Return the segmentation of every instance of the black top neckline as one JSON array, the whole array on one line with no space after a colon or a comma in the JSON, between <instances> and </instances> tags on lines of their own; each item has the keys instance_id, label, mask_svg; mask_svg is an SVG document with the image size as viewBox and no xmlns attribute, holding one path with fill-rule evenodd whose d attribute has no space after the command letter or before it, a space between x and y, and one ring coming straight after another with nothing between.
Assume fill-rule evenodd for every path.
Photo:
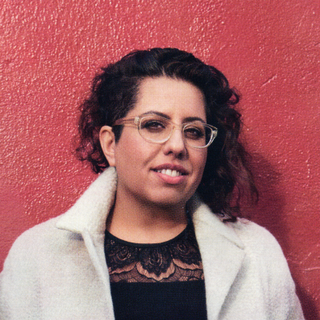
<instances>
[{"instance_id":1,"label":"black top neckline","mask_svg":"<svg viewBox=\"0 0 320 320\"><path fill-rule=\"evenodd\" d=\"M136 243L123 240L117 237L112 234L107 230L104 231L106 235L109 239L121 244L128 246L139 248L148 248L159 247L167 245L172 243L178 240L184 236L186 235L188 229L192 228L192 223L188 222L187 226L185 227L183 231L178 234L178 235L171 239L163 242L155 243Z\"/></svg>"}]
</instances>

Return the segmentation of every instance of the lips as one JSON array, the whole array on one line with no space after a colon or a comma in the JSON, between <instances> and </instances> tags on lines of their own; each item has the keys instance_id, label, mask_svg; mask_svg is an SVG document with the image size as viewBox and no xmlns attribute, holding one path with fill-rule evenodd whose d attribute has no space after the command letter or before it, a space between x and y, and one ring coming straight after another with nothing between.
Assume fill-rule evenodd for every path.
<instances>
[{"instance_id":1,"label":"lips","mask_svg":"<svg viewBox=\"0 0 320 320\"><path fill-rule=\"evenodd\" d=\"M158 166L152 170L154 171L163 174L173 177L176 177L189 174L188 173L187 170L183 167L178 165L166 164L164 164L162 165Z\"/></svg>"}]
</instances>

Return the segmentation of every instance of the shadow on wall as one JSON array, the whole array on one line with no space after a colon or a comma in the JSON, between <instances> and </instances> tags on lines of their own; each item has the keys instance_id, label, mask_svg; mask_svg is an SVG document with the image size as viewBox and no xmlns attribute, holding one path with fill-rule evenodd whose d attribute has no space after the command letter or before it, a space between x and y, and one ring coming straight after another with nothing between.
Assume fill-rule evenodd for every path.
<instances>
[{"instance_id":1,"label":"shadow on wall","mask_svg":"<svg viewBox=\"0 0 320 320\"><path fill-rule=\"evenodd\" d=\"M305 319L308 320L320 320L320 315L317 309L315 302L310 296L304 288L302 288L298 283L296 284L297 288L297 293L300 299L304 313Z\"/></svg>"},{"instance_id":2,"label":"shadow on wall","mask_svg":"<svg viewBox=\"0 0 320 320\"><path fill-rule=\"evenodd\" d=\"M251 220L267 228L276 238L280 244L285 254L287 257L292 250L288 242L288 225L287 223L289 218L285 209L286 200L285 189L286 188L283 184L283 179L280 172L269 163L261 154L252 153L252 169L259 192L260 197L258 205L253 207L244 207L244 214ZM320 316L317 310L316 303L298 281L298 275L302 271L293 267L295 266L290 266L297 289L297 295L299 296L306 320L320 320Z\"/></svg>"},{"instance_id":3,"label":"shadow on wall","mask_svg":"<svg viewBox=\"0 0 320 320\"><path fill-rule=\"evenodd\" d=\"M245 207L244 213L249 219L267 228L278 240L284 252L289 251L289 247L287 239L287 229L285 213L285 208L286 200L284 192L284 188L282 185L282 180L281 173L274 168L264 157L256 153L252 153L252 170L259 193L259 202L257 206L249 207Z\"/></svg>"}]
</instances>

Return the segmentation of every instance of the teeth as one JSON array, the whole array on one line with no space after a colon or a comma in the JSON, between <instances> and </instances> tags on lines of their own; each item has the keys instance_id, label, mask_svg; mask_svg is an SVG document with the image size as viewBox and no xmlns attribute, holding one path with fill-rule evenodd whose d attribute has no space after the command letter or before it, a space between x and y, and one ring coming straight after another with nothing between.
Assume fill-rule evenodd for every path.
<instances>
[{"instance_id":1,"label":"teeth","mask_svg":"<svg viewBox=\"0 0 320 320\"><path fill-rule=\"evenodd\" d=\"M157 172L168 175L174 177L182 175L179 171L175 170L167 169L163 169L161 170L157 170Z\"/></svg>"}]
</instances>

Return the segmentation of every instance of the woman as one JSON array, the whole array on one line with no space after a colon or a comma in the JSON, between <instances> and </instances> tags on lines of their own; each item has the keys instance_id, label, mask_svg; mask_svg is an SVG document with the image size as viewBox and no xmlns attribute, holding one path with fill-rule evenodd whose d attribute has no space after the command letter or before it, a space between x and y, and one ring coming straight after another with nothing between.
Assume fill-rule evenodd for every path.
<instances>
[{"instance_id":1,"label":"woman","mask_svg":"<svg viewBox=\"0 0 320 320\"><path fill-rule=\"evenodd\" d=\"M94 171L101 174L71 209L63 215L35 227L23 234L13 246L6 261L1 280L1 319L231 319L303 319L301 308L295 293L295 288L283 254L275 239L265 229L238 217L241 190L249 190L252 195L257 194L246 160L246 154L238 139L240 127L240 115L233 107L240 100L222 73L186 52L175 49L156 49L133 52L114 64L109 65L95 78L90 96L82 105L80 124L80 143L77 151L80 159L89 161Z\"/></svg>"}]
</instances>

